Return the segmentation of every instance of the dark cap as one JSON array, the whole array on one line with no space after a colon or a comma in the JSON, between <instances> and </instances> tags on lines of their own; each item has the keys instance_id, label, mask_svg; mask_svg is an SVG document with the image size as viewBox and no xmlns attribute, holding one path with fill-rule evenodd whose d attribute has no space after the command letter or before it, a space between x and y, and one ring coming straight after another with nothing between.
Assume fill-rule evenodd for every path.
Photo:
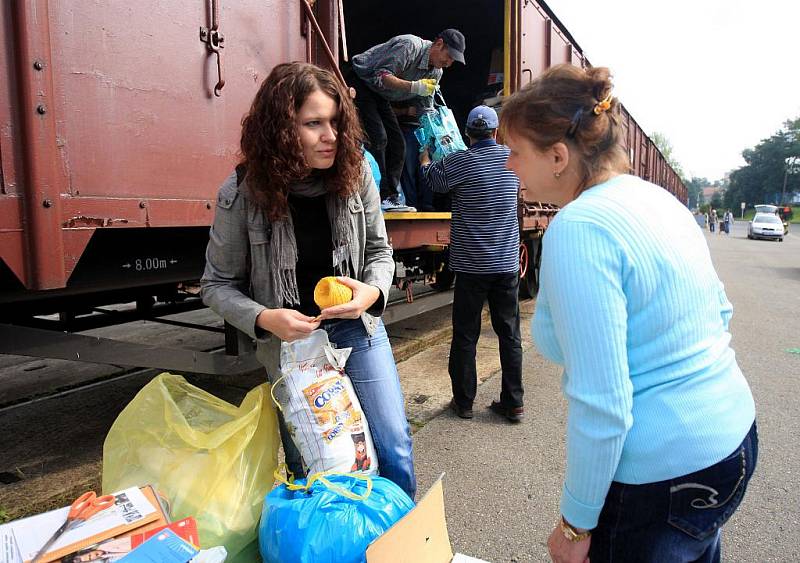
<instances>
[{"instance_id":1,"label":"dark cap","mask_svg":"<svg viewBox=\"0 0 800 563\"><path fill-rule=\"evenodd\" d=\"M453 60L465 64L464 54L465 48L465 39L463 34L458 30L450 28L442 31L437 38L441 38L446 46L448 47L448 51Z\"/></svg>"}]
</instances>

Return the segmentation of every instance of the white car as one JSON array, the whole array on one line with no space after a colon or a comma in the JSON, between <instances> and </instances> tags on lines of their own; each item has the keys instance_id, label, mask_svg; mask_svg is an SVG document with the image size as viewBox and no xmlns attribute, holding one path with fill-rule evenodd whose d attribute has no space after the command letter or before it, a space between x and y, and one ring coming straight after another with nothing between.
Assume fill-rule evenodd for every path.
<instances>
[{"instance_id":1,"label":"white car","mask_svg":"<svg viewBox=\"0 0 800 563\"><path fill-rule=\"evenodd\" d=\"M761 238L766 239L772 239L782 241L784 234L784 227L783 223L779 217L772 213L757 213L749 224L748 231L748 238L751 239Z\"/></svg>"},{"instance_id":2,"label":"white car","mask_svg":"<svg viewBox=\"0 0 800 563\"><path fill-rule=\"evenodd\" d=\"M754 206L757 215L758 214L762 213L769 214L777 214L778 207L774 205L764 204Z\"/></svg>"}]
</instances>

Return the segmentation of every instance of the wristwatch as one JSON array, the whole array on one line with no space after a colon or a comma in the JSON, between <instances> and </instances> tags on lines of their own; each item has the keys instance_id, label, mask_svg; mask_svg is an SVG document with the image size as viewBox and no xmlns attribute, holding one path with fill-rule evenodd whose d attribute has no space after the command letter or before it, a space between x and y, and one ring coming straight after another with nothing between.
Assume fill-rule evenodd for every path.
<instances>
[{"instance_id":1,"label":"wristwatch","mask_svg":"<svg viewBox=\"0 0 800 563\"><path fill-rule=\"evenodd\" d=\"M587 530L583 532L578 532L578 530L566 521L562 515L559 526L564 536L568 541L577 543L591 537L591 531Z\"/></svg>"}]
</instances>

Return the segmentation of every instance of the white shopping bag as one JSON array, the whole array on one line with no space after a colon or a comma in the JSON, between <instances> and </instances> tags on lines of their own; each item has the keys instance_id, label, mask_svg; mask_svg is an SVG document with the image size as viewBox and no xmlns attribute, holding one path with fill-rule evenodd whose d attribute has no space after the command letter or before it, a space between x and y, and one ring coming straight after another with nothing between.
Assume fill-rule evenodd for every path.
<instances>
[{"instance_id":1,"label":"white shopping bag","mask_svg":"<svg viewBox=\"0 0 800 563\"><path fill-rule=\"evenodd\" d=\"M280 364L282 376L275 384L275 392L289 431L300 452L309 474L325 471L378 474L378 462L366 419L349 377L345 374L344 367L352 348L337 349L331 344L325 331L317 328L307 338L288 343L282 342Z\"/></svg>"}]
</instances>

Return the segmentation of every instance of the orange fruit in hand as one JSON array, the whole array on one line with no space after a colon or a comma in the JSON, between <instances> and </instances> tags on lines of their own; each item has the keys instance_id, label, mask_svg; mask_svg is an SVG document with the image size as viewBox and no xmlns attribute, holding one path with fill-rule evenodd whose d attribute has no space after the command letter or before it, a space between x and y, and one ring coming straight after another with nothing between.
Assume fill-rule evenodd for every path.
<instances>
[{"instance_id":1,"label":"orange fruit in hand","mask_svg":"<svg viewBox=\"0 0 800 563\"><path fill-rule=\"evenodd\" d=\"M325 309L329 307L346 303L352 300L353 297L351 289L337 280L336 277L329 276L321 279L316 285L314 291L314 301L321 309Z\"/></svg>"}]
</instances>

